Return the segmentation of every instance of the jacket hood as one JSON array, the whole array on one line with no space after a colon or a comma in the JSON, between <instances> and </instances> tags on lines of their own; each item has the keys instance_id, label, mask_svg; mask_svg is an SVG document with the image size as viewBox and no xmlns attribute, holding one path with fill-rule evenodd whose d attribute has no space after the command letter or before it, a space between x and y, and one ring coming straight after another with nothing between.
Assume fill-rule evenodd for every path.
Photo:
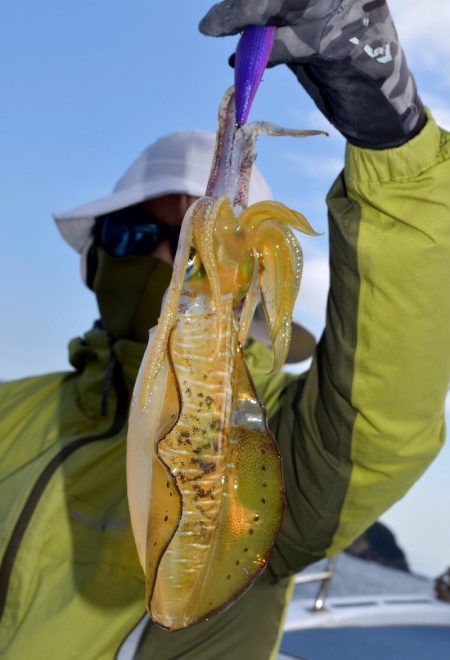
<instances>
[{"instance_id":1,"label":"jacket hood","mask_svg":"<svg viewBox=\"0 0 450 660\"><path fill-rule=\"evenodd\" d=\"M103 330L95 327L82 337L74 338L69 345L69 361L78 373L78 404L89 417L97 417L105 412L105 396L107 399L111 386L111 372L114 361L118 361L121 366L129 395L131 396L139 368L146 348L146 344L123 339L111 343L108 334Z\"/></svg>"}]
</instances>

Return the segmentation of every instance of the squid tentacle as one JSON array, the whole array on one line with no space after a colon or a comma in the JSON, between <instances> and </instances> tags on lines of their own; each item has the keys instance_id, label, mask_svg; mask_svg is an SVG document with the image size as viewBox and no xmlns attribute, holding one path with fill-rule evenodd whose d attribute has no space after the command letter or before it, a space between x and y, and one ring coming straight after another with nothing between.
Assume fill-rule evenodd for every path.
<instances>
[{"instance_id":1,"label":"squid tentacle","mask_svg":"<svg viewBox=\"0 0 450 660\"><path fill-rule=\"evenodd\" d=\"M253 271L252 279L244 302L239 321L239 329L238 340L241 346L244 346L247 340L248 335L253 317L260 298L259 291L260 290L259 285L258 268L256 267ZM256 253L252 253L253 260L256 261L257 257Z\"/></svg>"},{"instance_id":2,"label":"squid tentacle","mask_svg":"<svg viewBox=\"0 0 450 660\"><path fill-rule=\"evenodd\" d=\"M298 294L303 261L300 247L295 252L287 234L288 229L273 222L266 222L261 227L264 231L256 244L261 265L259 272L260 295L268 327L272 346L273 356L272 371L277 370L284 363L289 347L291 332L291 319L293 307Z\"/></svg>"},{"instance_id":3,"label":"squid tentacle","mask_svg":"<svg viewBox=\"0 0 450 660\"><path fill-rule=\"evenodd\" d=\"M194 235L195 245L206 273L215 307L217 318L216 336L218 341L224 321L224 309L222 301L219 274L215 251L215 229L218 216L226 210L229 205L227 198L223 198L209 209L208 215L203 217L195 216L193 221L194 227Z\"/></svg>"},{"instance_id":4,"label":"squid tentacle","mask_svg":"<svg viewBox=\"0 0 450 660\"><path fill-rule=\"evenodd\" d=\"M245 209L240 216L239 221L240 225L249 231L257 230L264 222L271 221L275 221L282 225L290 226L308 235L315 236L319 235L311 226L303 214L299 213L280 203L271 201L258 202Z\"/></svg>"}]
</instances>

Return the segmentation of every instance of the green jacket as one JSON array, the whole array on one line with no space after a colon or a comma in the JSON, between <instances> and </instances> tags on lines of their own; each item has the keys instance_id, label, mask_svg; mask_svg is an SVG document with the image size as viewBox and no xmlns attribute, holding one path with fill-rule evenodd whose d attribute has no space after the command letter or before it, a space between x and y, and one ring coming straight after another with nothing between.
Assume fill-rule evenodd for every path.
<instances>
[{"instance_id":1,"label":"green jacket","mask_svg":"<svg viewBox=\"0 0 450 660\"><path fill-rule=\"evenodd\" d=\"M308 376L299 378L280 373L269 378L263 373L271 357L260 345L252 344L246 356L260 396L265 403L282 453L287 505L284 522L266 571L254 586L226 612L192 628L171 634L149 623L144 630L135 658L198 660L240 658L263 660L275 653L293 575L308 564L343 549L410 488L438 452L444 440L444 401L450 377L450 139L431 119L418 137L396 150L376 151L348 147L345 170L329 193L331 278L327 325ZM73 372L26 379L0 386L0 505L2 562L0 566L0 655L7 659L112 659L129 633L144 615L144 583L129 525L125 478L125 443L128 402L144 347L124 340L109 347L105 333L95 329L70 345Z\"/></svg>"}]
</instances>

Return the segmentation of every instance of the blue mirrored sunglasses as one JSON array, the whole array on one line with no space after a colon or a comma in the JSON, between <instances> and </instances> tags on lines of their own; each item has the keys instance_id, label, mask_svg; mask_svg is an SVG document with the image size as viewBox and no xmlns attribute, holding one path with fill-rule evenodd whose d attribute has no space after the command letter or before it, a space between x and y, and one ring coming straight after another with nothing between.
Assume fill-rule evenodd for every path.
<instances>
[{"instance_id":1,"label":"blue mirrored sunglasses","mask_svg":"<svg viewBox=\"0 0 450 660\"><path fill-rule=\"evenodd\" d=\"M180 227L166 225L155 220L143 208L133 207L102 216L97 221L96 232L96 241L109 255L122 257L129 256L149 256L163 239L169 239L172 255L175 256L180 231Z\"/></svg>"}]
</instances>

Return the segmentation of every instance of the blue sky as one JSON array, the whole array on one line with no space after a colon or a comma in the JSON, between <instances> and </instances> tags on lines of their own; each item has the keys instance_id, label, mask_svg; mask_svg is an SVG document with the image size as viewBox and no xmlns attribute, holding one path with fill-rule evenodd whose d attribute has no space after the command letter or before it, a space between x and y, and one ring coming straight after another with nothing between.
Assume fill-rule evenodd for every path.
<instances>
[{"instance_id":1,"label":"blue sky","mask_svg":"<svg viewBox=\"0 0 450 660\"><path fill-rule=\"evenodd\" d=\"M88 329L97 315L94 297L80 282L77 254L63 242L51 219L51 211L68 209L108 193L119 176L140 151L160 135L174 130L196 128L215 130L218 103L225 89L232 83L232 73L227 64L228 55L234 50L236 39L207 39L197 32L197 22L212 3L203 0L163 2L103 0L58 3L54 0L18 0L3 7L0 29L0 84L4 94L0 108L2 212L3 216L0 249L0 303L3 314L0 335L3 350L0 378L7 379L67 368L67 341ZM303 140L259 138L258 165L270 182L276 199L304 212L322 238L301 238L305 255L304 287L295 314L319 336L322 328L328 276L325 194L343 164L344 142L332 129L329 137ZM447 446L427 474L385 518L395 529L416 570L435 575L450 563L450 528L442 524L441 512L450 510L450 451ZM392 0L391 6L422 95L442 124L450 129L450 76L448 72L450 8L438 0L416 0L413 7L401 0ZM279 67L266 73L252 110L252 117L298 128L329 128L287 68Z\"/></svg>"}]
</instances>

